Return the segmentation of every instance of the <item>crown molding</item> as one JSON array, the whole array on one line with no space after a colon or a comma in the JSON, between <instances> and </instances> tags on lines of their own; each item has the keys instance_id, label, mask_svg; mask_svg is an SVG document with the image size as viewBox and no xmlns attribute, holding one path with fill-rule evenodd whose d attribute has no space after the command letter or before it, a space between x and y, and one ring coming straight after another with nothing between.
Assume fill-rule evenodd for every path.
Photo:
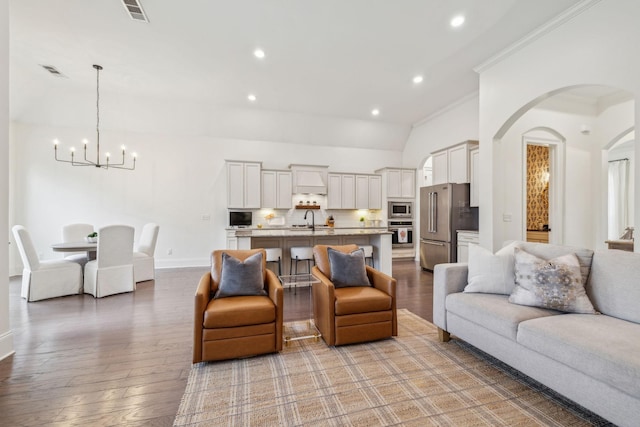
<instances>
[{"instance_id":1,"label":"crown molding","mask_svg":"<svg viewBox=\"0 0 640 427\"><path fill-rule=\"evenodd\" d=\"M441 109L431 114L412 124L411 127L412 129L420 126L456 108L474 98L476 98L479 96L479 92L480 91L476 90L453 102L447 105Z\"/></svg>"},{"instance_id":2,"label":"crown molding","mask_svg":"<svg viewBox=\"0 0 640 427\"><path fill-rule=\"evenodd\" d=\"M524 37L472 69L479 74L483 72L512 55L521 50L538 39L551 32L595 5L601 2L601 0L583 0L553 18Z\"/></svg>"}]
</instances>

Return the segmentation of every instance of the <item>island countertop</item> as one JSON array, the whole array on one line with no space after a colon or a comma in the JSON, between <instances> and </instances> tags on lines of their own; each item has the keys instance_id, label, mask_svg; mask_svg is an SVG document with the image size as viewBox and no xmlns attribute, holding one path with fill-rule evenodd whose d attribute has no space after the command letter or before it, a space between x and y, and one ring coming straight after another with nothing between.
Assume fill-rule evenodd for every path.
<instances>
[{"instance_id":1,"label":"island countertop","mask_svg":"<svg viewBox=\"0 0 640 427\"><path fill-rule=\"evenodd\" d=\"M237 229L227 228L227 245L229 249L278 248L282 249L282 271L291 271L290 256L290 248L300 246L314 246L318 244L333 245L353 244L360 245L370 245L374 247L373 255L375 268L388 275L392 275L392 234L387 228L377 227L345 227L341 228L335 227L318 226L314 229L303 227L294 227L244 228Z\"/></svg>"},{"instance_id":2,"label":"island countertop","mask_svg":"<svg viewBox=\"0 0 640 427\"><path fill-rule=\"evenodd\" d=\"M346 228L324 227L316 227L315 231L310 228L298 227L292 228L263 228L235 229L235 237L287 237L310 236L338 236L361 235L373 235L392 234L385 228Z\"/></svg>"}]
</instances>

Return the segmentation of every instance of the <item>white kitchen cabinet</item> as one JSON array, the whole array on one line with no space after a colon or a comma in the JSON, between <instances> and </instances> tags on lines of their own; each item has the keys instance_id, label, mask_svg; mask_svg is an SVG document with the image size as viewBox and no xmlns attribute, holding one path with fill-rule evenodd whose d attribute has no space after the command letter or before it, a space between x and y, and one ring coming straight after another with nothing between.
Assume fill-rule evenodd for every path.
<instances>
[{"instance_id":1,"label":"white kitchen cabinet","mask_svg":"<svg viewBox=\"0 0 640 427\"><path fill-rule=\"evenodd\" d=\"M261 208L282 209L292 209L292 173L289 171L284 171L262 170L262 201Z\"/></svg>"},{"instance_id":2,"label":"white kitchen cabinet","mask_svg":"<svg viewBox=\"0 0 640 427\"><path fill-rule=\"evenodd\" d=\"M327 209L355 209L356 201L355 175L351 174L328 173Z\"/></svg>"},{"instance_id":3,"label":"white kitchen cabinet","mask_svg":"<svg viewBox=\"0 0 640 427\"><path fill-rule=\"evenodd\" d=\"M479 185L479 147L474 147L469 152L470 176L470 207L479 207L479 191L478 193Z\"/></svg>"},{"instance_id":4,"label":"white kitchen cabinet","mask_svg":"<svg viewBox=\"0 0 640 427\"><path fill-rule=\"evenodd\" d=\"M365 175L355 175L355 192L356 196L355 201L355 209L369 209L369 177Z\"/></svg>"},{"instance_id":5,"label":"white kitchen cabinet","mask_svg":"<svg viewBox=\"0 0 640 427\"><path fill-rule=\"evenodd\" d=\"M238 241L236 236L235 235L235 230L227 230L226 235L226 248L229 249L234 250L238 249Z\"/></svg>"},{"instance_id":6,"label":"white kitchen cabinet","mask_svg":"<svg viewBox=\"0 0 640 427\"><path fill-rule=\"evenodd\" d=\"M468 263L468 252L469 244L479 244L479 235L477 231L457 231L457 263Z\"/></svg>"},{"instance_id":7,"label":"white kitchen cabinet","mask_svg":"<svg viewBox=\"0 0 640 427\"><path fill-rule=\"evenodd\" d=\"M447 183L448 181L448 155L447 150L435 153L432 154L432 181L433 185Z\"/></svg>"},{"instance_id":8,"label":"white kitchen cabinet","mask_svg":"<svg viewBox=\"0 0 640 427\"><path fill-rule=\"evenodd\" d=\"M387 177L387 198L415 198L415 170L411 169L393 169L389 168L385 169Z\"/></svg>"},{"instance_id":9,"label":"white kitchen cabinet","mask_svg":"<svg viewBox=\"0 0 640 427\"><path fill-rule=\"evenodd\" d=\"M356 175L356 202L355 209L382 209L382 198L381 194L382 190L381 186L382 182L382 177L378 175Z\"/></svg>"},{"instance_id":10,"label":"white kitchen cabinet","mask_svg":"<svg viewBox=\"0 0 640 427\"><path fill-rule=\"evenodd\" d=\"M341 209L342 193L342 177L340 174L328 173L327 204L327 209Z\"/></svg>"},{"instance_id":11,"label":"white kitchen cabinet","mask_svg":"<svg viewBox=\"0 0 640 427\"><path fill-rule=\"evenodd\" d=\"M411 169L401 169L401 197L406 198L414 198L416 194L415 187L415 170Z\"/></svg>"},{"instance_id":12,"label":"white kitchen cabinet","mask_svg":"<svg viewBox=\"0 0 640 427\"><path fill-rule=\"evenodd\" d=\"M253 208L258 209L261 205L261 162L243 162L227 161L227 208Z\"/></svg>"},{"instance_id":13,"label":"white kitchen cabinet","mask_svg":"<svg viewBox=\"0 0 640 427\"><path fill-rule=\"evenodd\" d=\"M433 184L450 183L470 183L470 150L478 145L477 141L466 141L436 152L432 153L432 168Z\"/></svg>"},{"instance_id":14,"label":"white kitchen cabinet","mask_svg":"<svg viewBox=\"0 0 640 427\"><path fill-rule=\"evenodd\" d=\"M355 209L355 175L348 174L344 174L342 177L342 204L341 202L342 209Z\"/></svg>"},{"instance_id":15,"label":"white kitchen cabinet","mask_svg":"<svg viewBox=\"0 0 640 427\"><path fill-rule=\"evenodd\" d=\"M369 199L368 203L369 209L382 209L382 177L378 175L371 175L368 177L369 187Z\"/></svg>"},{"instance_id":16,"label":"white kitchen cabinet","mask_svg":"<svg viewBox=\"0 0 640 427\"><path fill-rule=\"evenodd\" d=\"M448 150L448 176L449 182L456 183L465 183L470 182L469 175L469 157L467 148L465 144L453 147Z\"/></svg>"}]
</instances>

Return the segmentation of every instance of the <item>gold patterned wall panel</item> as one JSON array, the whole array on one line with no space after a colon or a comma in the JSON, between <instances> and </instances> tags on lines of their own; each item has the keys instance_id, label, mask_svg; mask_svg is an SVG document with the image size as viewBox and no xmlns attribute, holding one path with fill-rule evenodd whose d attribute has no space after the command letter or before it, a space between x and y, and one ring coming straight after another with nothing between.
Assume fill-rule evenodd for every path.
<instances>
[{"instance_id":1,"label":"gold patterned wall panel","mask_svg":"<svg viewBox=\"0 0 640 427\"><path fill-rule=\"evenodd\" d=\"M549 212L548 182L549 172L549 149L547 146L527 145L527 230L541 230L544 224L548 224Z\"/></svg>"}]
</instances>

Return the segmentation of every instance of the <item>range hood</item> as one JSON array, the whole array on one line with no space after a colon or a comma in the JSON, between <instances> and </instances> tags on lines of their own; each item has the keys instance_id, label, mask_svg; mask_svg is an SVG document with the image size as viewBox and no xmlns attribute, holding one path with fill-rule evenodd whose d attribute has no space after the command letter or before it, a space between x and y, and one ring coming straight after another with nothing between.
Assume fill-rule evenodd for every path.
<instances>
[{"instance_id":1,"label":"range hood","mask_svg":"<svg viewBox=\"0 0 640 427\"><path fill-rule=\"evenodd\" d=\"M327 193L327 186L328 166L291 164L289 167L293 173L293 193L300 193L326 195Z\"/></svg>"}]
</instances>

